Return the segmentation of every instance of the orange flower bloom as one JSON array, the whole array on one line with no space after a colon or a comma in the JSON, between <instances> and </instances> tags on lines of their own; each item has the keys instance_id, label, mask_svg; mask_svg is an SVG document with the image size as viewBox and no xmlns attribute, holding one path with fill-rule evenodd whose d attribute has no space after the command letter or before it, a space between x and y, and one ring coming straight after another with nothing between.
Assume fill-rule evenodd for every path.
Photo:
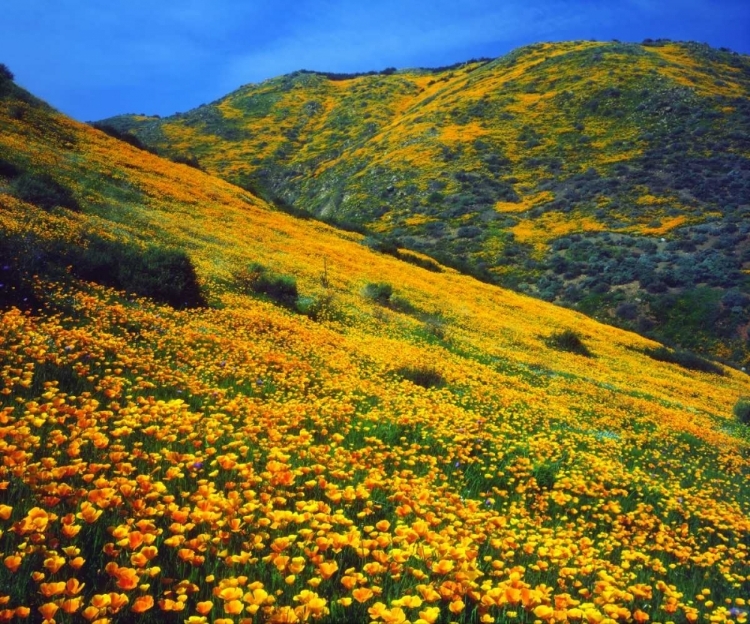
<instances>
[{"instance_id":1,"label":"orange flower bloom","mask_svg":"<svg viewBox=\"0 0 750 624\"><path fill-rule=\"evenodd\" d=\"M458 614L464 611L465 607L465 603L461 599L455 600L450 603L448 609L454 614Z\"/></svg>"},{"instance_id":2,"label":"orange flower bloom","mask_svg":"<svg viewBox=\"0 0 750 624\"><path fill-rule=\"evenodd\" d=\"M244 610L244 606L241 601L237 600L228 600L224 605L224 612L231 615L236 615L240 613Z\"/></svg>"},{"instance_id":3,"label":"orange flower bloom","mask_svg":"<svg viewBox=\"0 0 750 624\"><path fill-rule=\"evenodd\" d=\"M455 563L451 560L447 560L443 559L438 562L432 567L432 571L437 574L441 574L443 575L447 574L453 570Z\"/></svg>"},{"instance_id":4,"label":"orange flower bloom","mask_svg":"<svg viewBox=\"0 0 750 624\"><path fill-rule=\"evenodd\" d=\"M124 607L129 601L128 595L115 592L110 592L109 595L110 600L109 611L112 613L116 613Z\"/></svg>"},{"instance_id":5,"label":"orange flower bloom","mask_svg":"<svg viewBox=\"0 0 750 624\"><path fill-rule=\"evenodd\" d=\"M353 590L352 592L352 596L357 602L362 603L367 602L375 594L372 590L368 588L361 587Z\"/></svg>"},{"instance_id":6,"label":"orange flower bloom","mask_svg":"<svg viewBox=\"0 0 750 624\"><path fill-rule=\"evenodd\" d=\"M70 614L74 613L79 610L82 605L83 599L80 597L76 597L74 598L67 598L61 603L61 607L66 613Z\"/></svg>"},{"instance_id":7,"label":"orange flower bloom","mask_svg":"<svg viewBox=\"0 0 750 624\"><path fill-rule=\"evenodd\" d=\"M58 556L51 556L44 560L43 565L51 574L55 574L65 563L65 558Z\"/></svg>"},{"instance_id":8,"label":"orange flower bloom","mask_svg":"<svg viewBox=\"0 0 750 624\"><path fill-rule=\"evenodd\" d=\"M124 590L131 590L138 586L139 582L139 577L136 569L130 568L123 568L118 569L116 574L118 587Z\"/></svg>"},{"instance_id":9,"label":"orange flower bloom","mask_svg":"<svg viewBox=\"0 0 750 624\"><path fill-rule=\"evenodd\" d=\"M58 605L52 602L48 602L40 606L38 610L44 618L48 620L53 618L55 614L59 609Z\"/></svg>"},{"instance_id":10,"label":"orange flower bloom","mask_svg":"<svg viewBox=\"0 0 750 624\"><path fill-rule=\"evenodd\" d=\"M90 603L94 608L99 609L104 609L108 607L111 603L111 598L110 594L96 594L91 598Z\"/></svg>"},{"instance_id":11,"label":"orange flower bloom","mask_svg":"<svg viewBox=\"0 0 750 624\"><path fill-rule=\"evenodd\" d=\"M205 601L196 603L196 611L201 615L206 615L211 611L213 607L213 603L210 601Z\"/></svg>"},{"instance_id":12,"label":"orange flower bloom","mask_svg":"<svg viewBox=\"0 0 750 624\"><path fill-rule=\"evenodd\" d=\"M131 607L131 611L138 613L142 613L151 609L154 605L154 599L149 595L141 596L136 599Z\"/></svg>"},{"instance_id":13,"label":"orange flower bloom","mask_svg":"<svg viewBox=\"0 0 750 624\"><path fill-rule=\"evenodd\" d=\"M16 572L22 563L23 561L22 557L15 555L10 555L4 558L4 562L5 566L12 572Z\"/></svg>"},{"instance_id":14,"label":"orange flower bloom","mask_svg":"<svg viewBox=\"0 0 750 624\"><path fill-rule=\"evenodd\" d=\"M58 582L46 583L42 583L40 586L40 590L43 595L48 598L64 592L66 588L66 584L63 580Z\"/></svg>"},{"instance_id":15,"label":"orange flower bloom","mask_svg":"<svg viewBox=\"0 0 750 624\"><path fill-rule=\"evenodd\" d=\"M320 564L318 568L320 574L324 579L328 579L339 569L338 564L334 561L327 561Z\"/></svg>"}]
</instances>

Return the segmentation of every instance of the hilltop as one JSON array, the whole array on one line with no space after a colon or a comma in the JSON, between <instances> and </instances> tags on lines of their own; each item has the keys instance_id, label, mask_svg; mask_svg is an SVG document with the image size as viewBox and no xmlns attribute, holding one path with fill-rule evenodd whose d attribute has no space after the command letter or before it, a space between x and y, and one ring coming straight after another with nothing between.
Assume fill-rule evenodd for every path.
<instances>
[{"instance_id":1,"label":"hilltop","mask_svg":"<svg viewBox=\"0 0 750 624\"><path fill-rule=\"evenodd\" d=\"M171 162L67 118L2 77L0 81L0 457L0 618L203 623L324 621L441 622L716 621L746 621L750 574L747 552L750 533L750 436L732 409L750 389L746 374L708 362L663 363L664 348L646 338L597 322L581 314L482 282L407 251L395 257L368 249L363 236L285 214L245 190L185 164Z\"/></svg>"},{"instance_id":2,"label":"hilltop","mask_svg":"<svg viewBox=\"0 0 750 624\"><path fill-rule=\"evenodd\" d=\"M531 45L494 60L483 59L436 70L407 70L348 76L302 71L241 88L218 101L172 117L122 116L104 121L167 155L194 158L203 168L296 213L305 213L377 236L369 242L376 248L394 244L415 250L491 282L498 283L687 348L743 364L748 364L747 330L750 317L748 218L750 185L750 58L699 44L652 41L636 44L585 41Z\"/></svg>"}]
</instances>

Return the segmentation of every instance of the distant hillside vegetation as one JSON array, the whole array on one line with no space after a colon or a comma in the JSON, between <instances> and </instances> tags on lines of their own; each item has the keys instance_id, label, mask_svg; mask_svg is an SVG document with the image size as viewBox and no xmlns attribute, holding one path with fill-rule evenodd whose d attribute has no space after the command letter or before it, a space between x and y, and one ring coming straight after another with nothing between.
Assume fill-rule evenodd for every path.
<instances>
[{"instance_id":1,"label":"distant hillside vegetation","mask_svg":"<svg viewBox=\"0 0 750 624\"><path fill-rule=\"evenodd\" d=\"M338 76L302 71L241 88L218 101L172 117L120 116L106 122L169 154L191 154L207 170L254 191L281 206L370 231L487 280L509 286L682 346L739 362L748 362L750 239L750 57L697 44L653 40L638 44L580 42L531 45L492 61L478 60L440 70L387 71L373 75Z\"/></svg>"}]
</instances>

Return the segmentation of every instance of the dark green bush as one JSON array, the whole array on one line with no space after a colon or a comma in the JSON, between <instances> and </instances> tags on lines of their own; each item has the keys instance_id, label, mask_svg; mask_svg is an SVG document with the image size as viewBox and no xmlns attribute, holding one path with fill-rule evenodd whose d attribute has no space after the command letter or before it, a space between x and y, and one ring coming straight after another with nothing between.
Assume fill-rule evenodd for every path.
<instances>
[{"instance_id":1,"label":"dark green bush","mask_svg":"<svg viewBox=\"0 0 750 624\"><path fill-rule=\"evenodd\" d=\"M48 211L56 207L64 207L76 211L80 210L78 203L70 189L62 185L47 174L39 173L25 172L14 180L13 191L18 198Z\"/></svg>"},{"instance_id":2,"label":"dark green bush","mask_svg":"<svg viewBox=\"0 0 750 624\"><path fill-rule=\"evenodd\" d=\"M750 426L750 397L741 397L736 403L733 408L733 412L735 416L742 424Z\"/></svg>"},{"instance_id":3,"label":"dark green bush","mask_svg":"<svg viewBox=\"0 0 750 624\"><path fill-rule=\"evenodd\" d=\"M93 236L78 245L69 244L62 241L45 241L31 234L16 234L0 233L0 307L14 306L27 309L40 307L35 290L39 279L60 282L71 279L66 267L70 266L75 277L128 292L179 308L205 307L206 303L201 293L193 266L186 254L179 250L153 246L144 249L118 241L113 241Z\"/></svg>"},{"instance_id":4,"label":"dark green bush","mask_svg":"<svg viewBox=\"0 0 750 624\"><path fill-rule=\"evenodd\" d=\"M6 65L0 62L0 81L14 81L14 75Z\"/></svg>"},{"instance_id":5,"label":"dark green bush","mask_svg":"<svg viewBox=\"0 0 750 624\"><path fill-rule=\"evenodd\" d=\"M0 157L0 176L7 178L13 179L17 177L21 174L21 169L13 163L6 160Z\"/></svg>"},{"instance_id":6,"label":"dark green bush","mask_svg":"<svg viewBox=\"0 0 750 624\"><path fill-rule=\"evenodd\" d=\"M395 370L394 373L400 377L424 388L442 387L447 383L442 374L433 368L429 367L411 367L407 366Z\"/></svg>"},{"instance_id":7,"label":"dark green bush","mask_svg":"<svg viewBox=\"0 0 750 624\"><path fill-rule=\"evenodd\" d=\"M546 339L548 346L558 350L565 351L588 357L593 357L593 354L583 342L580 335L571 329L567 329L562 331L554 333Z\"/></svg>"},{"instance_id":8,"label":"dark green bush","mask_svg":"<svg viewBox=\"0 0 750 624\"><path fill-rule=\"evenodd\" d=\"M275 274L266 267L254 262L249 268L238 276L239 283L245 290L264 295L270 299L286 307L294 308L299 296L296 283L293 277Z\"/></svg>"},{"instance_id":9,"label":"dark green bush","mask_svg":"<svg viewBox=\"0 0 750 624\"><path fill-rule=\"evenodd\" d=\"M119 242L92 236L84 247L77 248L73 255L73 273L80 278L149 298L176 308L192 308L205 306L206 302L201 292L193 265L185 252L181 250L153 246L142 249Z\"/></svg>"},{"instance_id":10,"label":"dark green bush","mask_svg":"<svg viewBox=\"0 0 750 624\"><path fill-rule=\"evenodd\" d=\"M391 302L391 298L393 293L393 288L390 284L382 282L383 283L370 283L366 284L363 293L365 297L373 301L382 305L387 305Z\"/></svg>"},{"instance_id":11,"label":"dark green bush","mask_svg":"<svg viewBox=\"0 0 750 624\"><path fill-rule=\"evenodd\" d=\"M396 243L393 239L380 237L372 235L368 235L363 239L362 244L363 244L374 251L398 257L399 253L398 247Z\"/></svg>"},{"instance_id":12,"label":"dark green bush","mask_svg":"<svg viewBox=\"0 0 750 624\"><path fill-rule=\"evenodd\" d=\"M204 170L196 156L192 155L183 155L179 154L172 157L171 158L172 161L179 164L183 164L200 170Z\"/></svg>"},{"instance_id":13,"label":"dark green bush","mask_svg":"<svg viewBox=\"0 0 750 624\"><path fill-rule=\"evenodd\" d=\"M686 369L697 371L710 373L723 376L724 372L720 365L689 351L683 350L673 350L663 346L644 349L644 354L653 359L659 361L676 364Z\"/></svg>"},{"instance_id":14,"label":"dark green bush","mask_svg":"<svg viewBox=\"0 0 750 624\"><path fill-rule=\"evenodd\" d=\"M129 144L139 149L155 153L153 149L150 148L145 144L135 135L130 132L119 130L115 127L105 123L95 122L90 125L112 137Z\"/></svg>"},{"instance_id":15,"label":"dark green bush","mask_svg":"<svg viewBox=\"0 0 750 624\"><path fill-rule=\"evenodd\" d=\"M0 231L0 309L15 307L22 309L34 309L38 307L39 303L34 291L33 275L38 274L42 265L41 259L42 253L37 243L37 238L31 235L10 234L4 231Z\"/></svg>"},{"instance_id":16,"label":"dark green bush","mask_svg":"<svg viewBox=\"0 0 750 624\"><path fill-rule=\"evenodd\" d=\"M399 252L398 258L411 264L415 265L432 272L439 273L443 271L440 265L432 259L419 256L408 253Z\"/></svg>"}]
</instances>

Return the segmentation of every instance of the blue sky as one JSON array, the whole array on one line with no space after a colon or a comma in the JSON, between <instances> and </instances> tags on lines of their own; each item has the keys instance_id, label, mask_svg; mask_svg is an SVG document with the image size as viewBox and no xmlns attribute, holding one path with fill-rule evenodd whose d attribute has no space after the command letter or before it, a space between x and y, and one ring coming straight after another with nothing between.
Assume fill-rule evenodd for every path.
<instances>
[{"instance_id":1,"label":"blue sky","mask_svg":"<svg viewBox=\"0 0 750 624\"><path fill-rule=\"evenodd\" d=\"M303 68L339 72L365 71L390 67L438 66L481 56L496 57L527 43L576 39L639 41L649 37L700 41L750 54L750 2L746 0L422 0L300 0L289 2L278 0L8 0L0 11L0 60L15 73L17 82L62 111L80 120L93 120L124 112L169 115L216 99L240 86Z\"/></svg>"}]
</instances>

